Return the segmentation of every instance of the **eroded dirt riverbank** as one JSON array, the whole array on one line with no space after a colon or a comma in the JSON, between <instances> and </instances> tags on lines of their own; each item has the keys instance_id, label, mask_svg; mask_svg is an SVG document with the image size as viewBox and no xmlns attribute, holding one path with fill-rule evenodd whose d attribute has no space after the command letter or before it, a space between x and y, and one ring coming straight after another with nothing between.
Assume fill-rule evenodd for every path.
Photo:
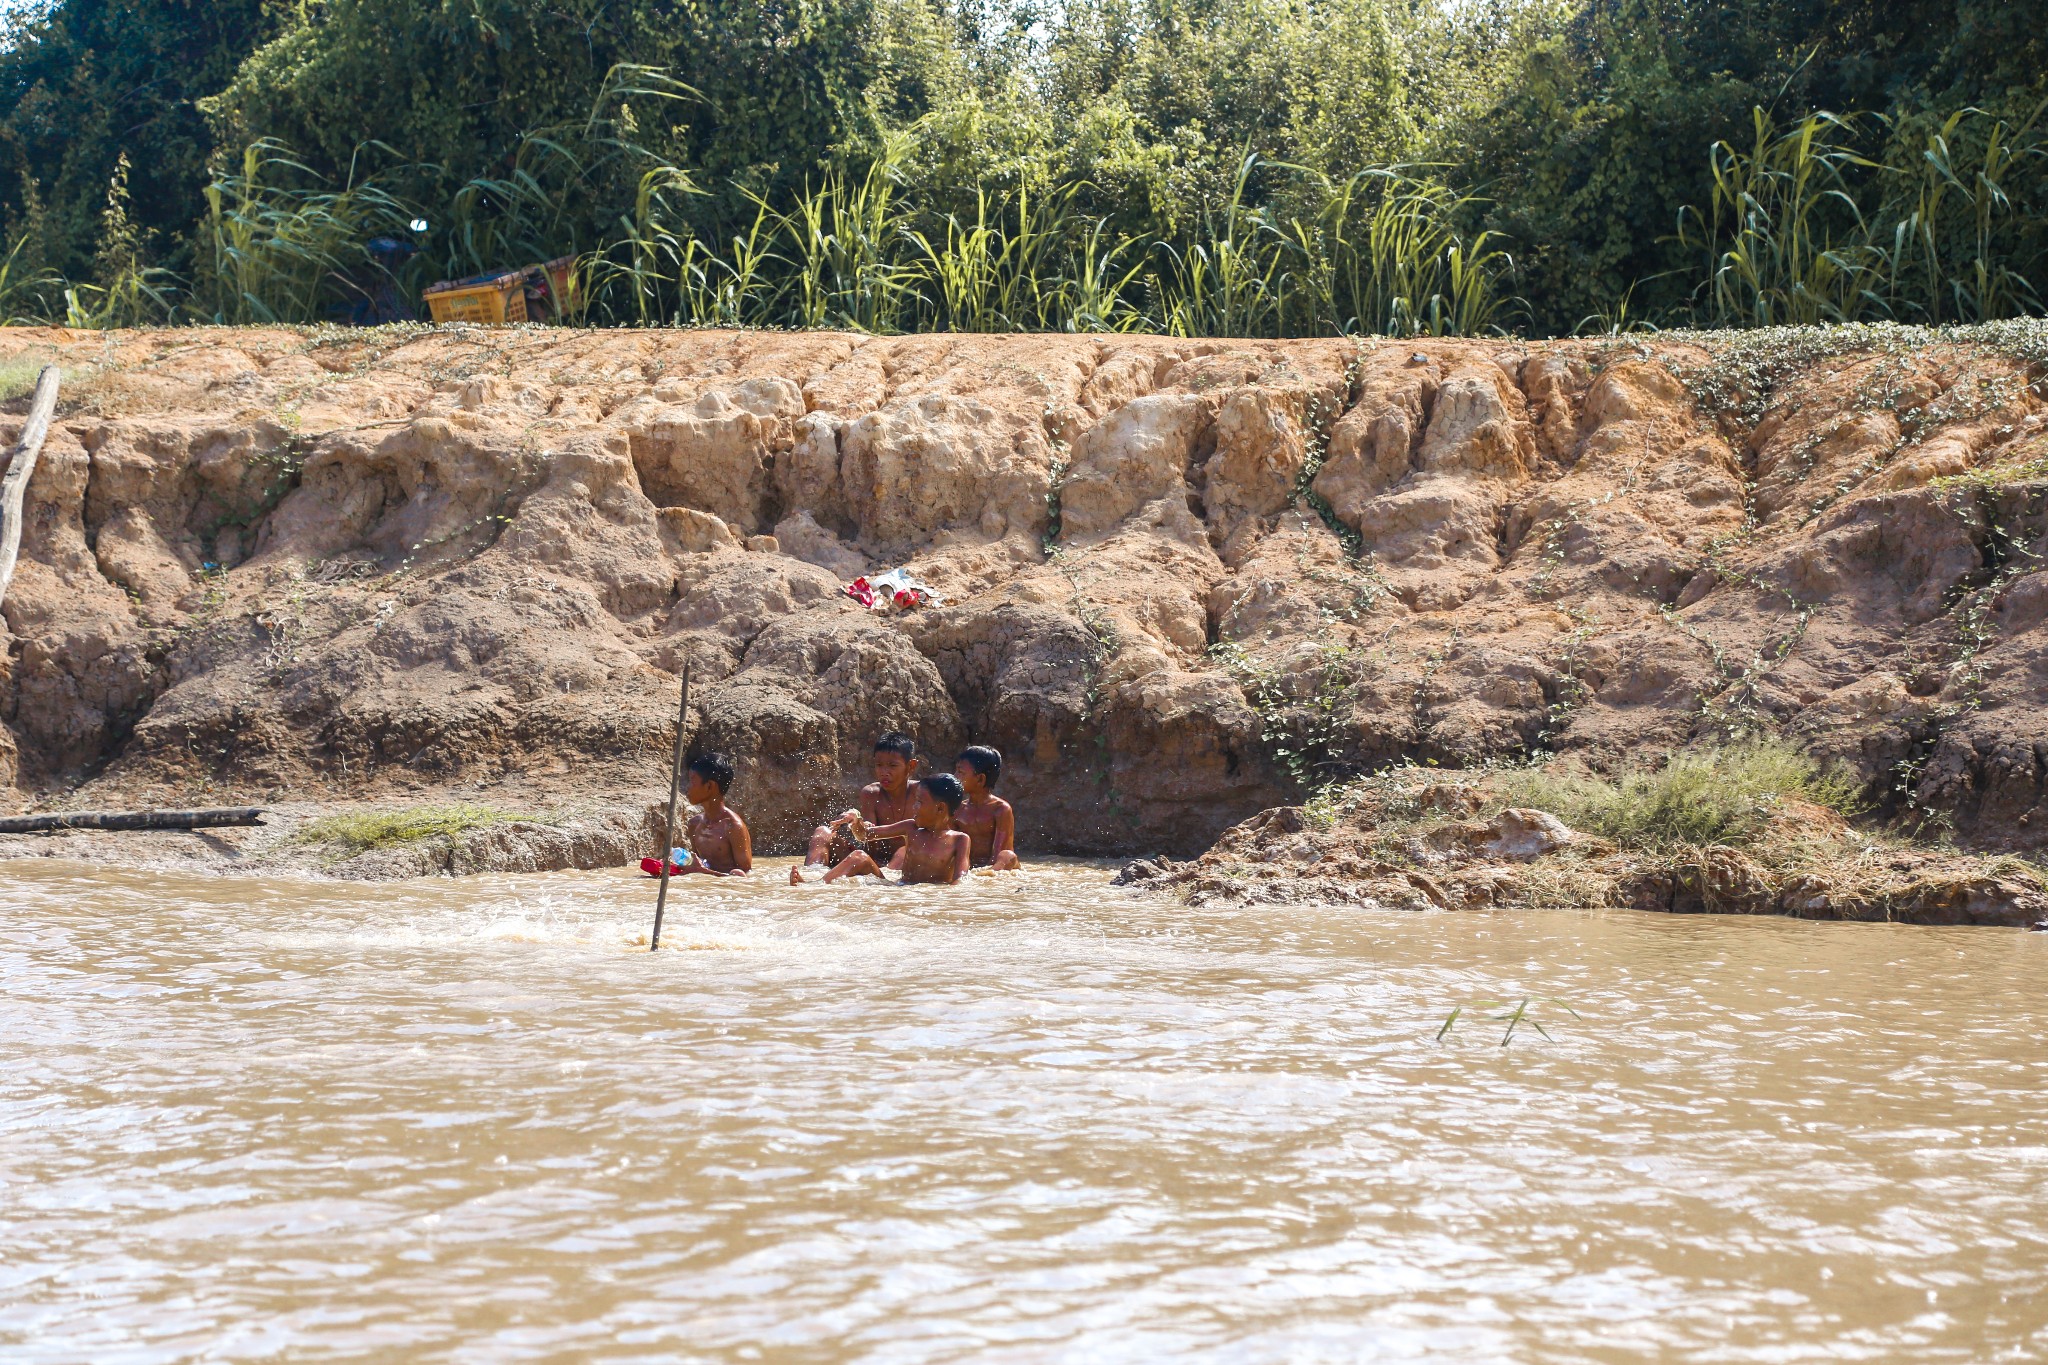
<instances>
[{"instance_id":1,"label":"eroded dirt riverbank","mask_svg":"<svg viewBox=\"0 0 2048 1365\"><path fill-rule=\"evenodd\" d=\"M1202 342L1120 337L920 337L545 330L0 332L0 360L65 367L65 400L33 484L0 684L0 801L16 807L475 800L523 814L574 806L637 810L660 796L677 669L694 663L696 743L735 752L745 774L734 796L767 848L786 848L859 780L874 732L900 727L941 755L972 739L1002 747L1026 849L1193 856L1232 825L1328 776L1402 760L1460 767L1549 749L1599 768L1742 729L1775 732L1855 771L1887 817L1917 816L1979 850L2038 849L2048 780L2048 581L2036 573L2048 524L2048 443L2038 327L1942 335L1870 330L1602 341ZM839 594L844 580L905 562L942 593L945 606L882 618Z\"/></svg>"}]
</instances>

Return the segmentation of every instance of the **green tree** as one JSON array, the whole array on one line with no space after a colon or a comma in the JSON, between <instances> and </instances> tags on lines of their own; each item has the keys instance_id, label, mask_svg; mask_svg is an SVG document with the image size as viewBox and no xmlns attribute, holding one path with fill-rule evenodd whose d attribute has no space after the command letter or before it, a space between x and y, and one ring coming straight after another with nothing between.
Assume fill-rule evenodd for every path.
<instances>
[{"instance_id":1,"label":"green tree","mask_svg":"<svg viewBox=\"0 0 2048 1365\"><path fill-rule=\"evenodd\" d=\"M637 142L722 194L712 207L741 208L734 182L768 194L787 191L866 125L865 92L874 74L867 0L442 0L316 0L294 24L249 57L225 89L204 104L221 145L237 149L258 138L277 139L326 175L341 177L364 145L381 144L409 171L393 186L430 202L472 180L511 171L527 133L584 120L616 67L657 68L698 95L688 102L648 99L623 111ZM593 204L585 232L621 206Z\"/></svg>"},{"instance_id":2,"label":"green tree","mask_svg":"<svg viewBox=\"0 0 2048 1365\"><path fill-rule=\"evenodd\" d=\"M1561 331L1633 294L1635 310L1683 321L1704 294L1698 258L1677 239L1680 210L1709 203L1714 185L1710 149L1723 140L1747 141L1755 108L1788 126L1815 110L1871 113L1867 159L1884 167L1847 182L1874 213L1896 174L1914 174L1929 132L1961 105L1981 104L2018 126L2048 90L2048 41L2042 27L2000 0L1589 0L1562 13L1532 7L1519 15L1514 61L1491 98L1468 108L1437 136L1436 144L1491 201L1486 223L1513 242L1536 331ZM2041 179L2018 176L2009 188L2023 204L2039 205Z\"/></svg>"},{"instance_id":3,"label":"green tree","mask_svg":"<svg viewBox=\"0 0 2048 1365\"><path fill-rule=\"evenodd\" d=\"M0 195L10 227L19 230L37 199L47 242L38 247L45 262L78 279L91 273L107 188L122 153L129 158L129 217L141 237L175 266L183 257L180 235L195 219L213 137L192 101L227 84L250 52L295 15L297 0L62 0L45 13L11 21L0 33Z\"/></svg>"}]
</instances>

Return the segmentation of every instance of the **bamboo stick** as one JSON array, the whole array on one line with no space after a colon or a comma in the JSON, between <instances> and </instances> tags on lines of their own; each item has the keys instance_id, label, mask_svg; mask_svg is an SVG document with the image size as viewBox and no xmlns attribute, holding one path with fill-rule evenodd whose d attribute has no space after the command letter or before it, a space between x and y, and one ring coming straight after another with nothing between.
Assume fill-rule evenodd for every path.
<instances>
[{"instance_id":1,"label":"bamboo stick","mask_svg":"<svg viewBox=\"0 0 2048 1365\"><path fill-rule=\"evenodd\" d=\"M670 856L673 845L675 819L682 774L690 683L690 662L686 659L683 667L681 685L681 699L672 761L671 790L668 803L664 838L658 854L661 866L656 912L650 942L650 951L658 950L670 874Z\"/></svg>"},{"instance_id":2,"label":"bamboo stick","mask_svg":"<svg viewBox=\"0 0 2048 1365\"><path fill-rule=\"evenodd\" d=\"M57 365L49 365L40 372L30 410L4 477L0 482L0 602L4 602L15 569L23 528L25 493L46 436L58 396L59 372Z\"/></svg>"}]
</instances>

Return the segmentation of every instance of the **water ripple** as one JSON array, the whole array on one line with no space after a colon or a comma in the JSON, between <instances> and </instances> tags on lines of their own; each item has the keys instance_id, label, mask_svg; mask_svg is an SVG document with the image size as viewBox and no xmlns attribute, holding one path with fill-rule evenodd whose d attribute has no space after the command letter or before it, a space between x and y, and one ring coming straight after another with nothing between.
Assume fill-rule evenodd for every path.
<instances>
[{"instance_id":1,"label":"water ripple","mask_svg":"<svg viewBox=\"0 0 2048 1365\"><path fill-rule=\"evenodd\" d=\"M1487 1361L2018 1361L2048 1354L2048 939L2012 933L1583 913L1428 915L1306 908L1195 912L1106 891L1100 869L1064 865L954 891L684 883L673 900L663 954L647 955L648 886L622 874L568 874L385 886L143 876L45 862L0 867L0 1337L10 1363L238 1360ZM1454 1005L1527 996L1564 998L1506 1046L1482 1010L1433 1041Z\"/></svg>"}]
</instances>

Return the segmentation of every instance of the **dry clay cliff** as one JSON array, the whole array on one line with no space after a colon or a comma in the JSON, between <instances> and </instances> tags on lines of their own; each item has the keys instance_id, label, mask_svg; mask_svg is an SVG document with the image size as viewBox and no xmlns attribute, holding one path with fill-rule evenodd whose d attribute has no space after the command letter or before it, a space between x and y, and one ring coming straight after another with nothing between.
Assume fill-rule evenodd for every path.
<instances>
[{"instance_id":1,"label":"dry clay cliff","mask_svg":"<svg viewBox=\"0 0 2048 1365\"><path fill-rule=\"evenodd\" d=\"M2048 408L2035 333L1820 332L1609 341L1214 342L1124 338L519 330L0 332L17 389L46 360L64 367L64 403L34 479L0 666L0 803L11 807L473 794L514 810L660 789L680 664L694 664L693 743L736 753L758 842L785 848L859 781L873 734L900 727L943 756L970 739L1002 748L1026 848L1189 853L1310 781L1407 759L1460 767L1547 750L1608 766L1735 730L1772 730L1855 767L1893 816L1936 817L1974 846L2026 849L2042 842L2048 675ZM840 595L845 579L906 562L946 597L942 607L879 617Z\"/></svg>"}]
</instances>

